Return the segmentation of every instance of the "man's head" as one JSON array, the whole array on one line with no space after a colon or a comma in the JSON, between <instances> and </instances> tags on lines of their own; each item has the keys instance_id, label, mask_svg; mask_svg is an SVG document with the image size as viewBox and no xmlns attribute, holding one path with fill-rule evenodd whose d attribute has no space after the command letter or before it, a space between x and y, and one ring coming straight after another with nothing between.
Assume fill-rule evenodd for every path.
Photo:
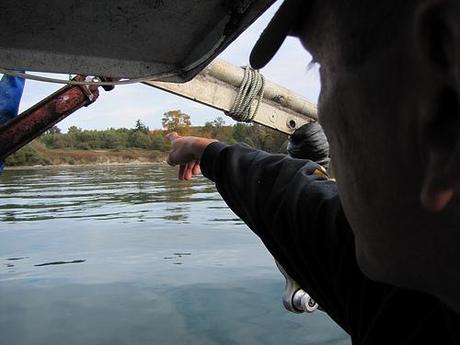
<instances>
[{"instance_id":1,"label":"man's head","mask_svg":"<svg viewBox=\"0 0 460 345\"><path fill-rule=\"evenodd\" d=\"M418 289L435 295L460 312L460 4L455 0L378 0L374 1L354 0L342 1L320 0L303 2L304 10L294 33L320 66L322 88L318 105L320 121L330 142L330 149L341 200L355 236L357 258L362 271L371 278L404 287Z\"/></svg>"}]
</instances>

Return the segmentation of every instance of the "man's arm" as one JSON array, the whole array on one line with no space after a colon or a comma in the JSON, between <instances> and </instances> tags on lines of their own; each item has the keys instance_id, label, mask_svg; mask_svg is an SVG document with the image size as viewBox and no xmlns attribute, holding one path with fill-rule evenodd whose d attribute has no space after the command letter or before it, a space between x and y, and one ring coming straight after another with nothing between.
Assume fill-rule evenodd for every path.
<instances>
[{"instance_id":1,"label":"man's arm","mask_svg":"<svg viewBox=\"0 0 460 345\"><path fill-rule=\"evenodd\" d=\"M346 316L349 305L354 299L345 295L354 293L350 282L362 277L357 268L354 254L353 237L343 214L337 194L335 183L326 179L316 163L306 160L292 159L284 155L273 155L241 145L228 146L221 143L201 138L172 136L172 150L167 162L171 164L181 164L180 177L191 177L199 161L204 175L214 181L218 190L228 205L261 239L269 251L293 278L345 329L350 330Z\"/></svg>"}]
</instances>

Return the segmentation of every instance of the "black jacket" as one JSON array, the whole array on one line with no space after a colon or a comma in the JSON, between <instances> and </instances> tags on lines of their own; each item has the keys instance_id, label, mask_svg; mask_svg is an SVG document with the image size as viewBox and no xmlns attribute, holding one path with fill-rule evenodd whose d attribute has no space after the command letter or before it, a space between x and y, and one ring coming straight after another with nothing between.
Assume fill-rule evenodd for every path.
<instances>
[{"instance_id":1,"label":"black jacket","mask_svg":"<svg viewBox=\"0 0 460 345\"><path fill-rule=\"evenodd\" d=\"M228 205L261 239L272 255L286 270L352 338L354 344L460 344L460 316L449 309L433 297L418 292L398 288L370 280L360 271L355 258L354 237L343 211L335 183L324 176L319 166L312 161L293 159L283 155L273 155L241 145L228 146L218 142L207 146L202 158L201 167L204 175L215 182L218 190Z\"/></svg>"}]
</instances>

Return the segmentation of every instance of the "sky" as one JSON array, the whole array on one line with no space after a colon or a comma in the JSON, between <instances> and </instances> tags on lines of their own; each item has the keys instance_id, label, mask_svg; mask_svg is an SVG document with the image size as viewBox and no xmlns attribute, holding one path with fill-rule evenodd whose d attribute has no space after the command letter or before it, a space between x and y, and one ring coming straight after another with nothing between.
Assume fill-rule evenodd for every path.
<instances>
[{"instance_id":1,"label":"sky","mask_svg":"<svg viewBox=\"0 0 460 345\"><path fill-rule=\"evenodd\" d=\"M161 118L166 111L178 109L190 115L193 126L202 125L207 121L211 121L219 116L223 117L227 125L235 122L220 111L142 84L116 86L110 93L100 89L100 95L97 101L88 107L80 109L58 124L59 128L65 131L71 126L76 126L84 129L133 128L135 123L138 118L151 129L161 128ZM319 75L317 67L307 68L312 58L303 48L297 39L289 37L269 64L260 71L267 79L286 87L305 97L316 104L320 88ZM280 4L279 0L260 17L218 57L235 65L244 66L248 64L250 51ZM20 108L21 112L63 86L54 84L27 80ZM66 77L57 75L60 78Z\"/></svg>"}]
</instances>

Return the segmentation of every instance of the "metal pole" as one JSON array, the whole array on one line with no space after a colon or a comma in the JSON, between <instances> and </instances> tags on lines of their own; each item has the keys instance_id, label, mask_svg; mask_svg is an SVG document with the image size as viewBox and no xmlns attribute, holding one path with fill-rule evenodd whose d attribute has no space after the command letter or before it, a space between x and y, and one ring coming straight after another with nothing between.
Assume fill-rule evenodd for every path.
<instances>
[{"instance_id":1,"label":"metal pole","mask_svg":"<svg viewBox=\"0 0 460 345\"><path fill-rule=\"evenodd\" d=\"M62 88L0 127L0 160L4 160L9 155L13 153L31 141L63 119L80 108L88 105L95 101L98 96L97 87L77 86L65 86Z\"/></svg>"},{"instance_id":2,"label":"metal pole","mask_svg":"<svg viewBox=\"0 0 460 345\"><path fill-rule=\"evenodd\" d=\"M244 72L243 68L232 65L222 60L217 59L190 81L182 84L151 81L143 83L215 108L224 111L229 111L238 92L238 90L243 78ZM255 122L277 130L287 134L291 134L298 128L304 124L311 121L317 120L317 110L315 105L307 100L303 97L286 88L266 80L264 96L258 111L254 119Z\"/></svg>"}]
</instances>

